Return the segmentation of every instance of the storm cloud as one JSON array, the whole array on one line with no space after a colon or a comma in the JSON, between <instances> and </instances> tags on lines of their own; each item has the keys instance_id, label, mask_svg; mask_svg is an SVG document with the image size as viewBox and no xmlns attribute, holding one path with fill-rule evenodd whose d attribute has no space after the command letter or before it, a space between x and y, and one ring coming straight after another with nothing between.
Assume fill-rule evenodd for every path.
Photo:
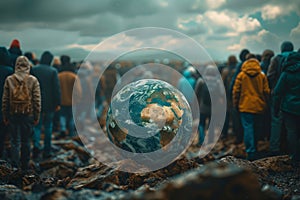
<instances>
[{"instance_id":1,"label":"storm cloud","mask_svg":"<svg viewBox=\"0 0 300 200\"><path fill-rule=\"evenodd\" d=\"M300 1L286 0L288 1L274 0L261 1L257 0L250 1L230 0L188 0L184 1L166 0L88 0L84 1L78 0L54 0L50 1L28 0L12 0L8 1L0 1L0 46L9 46L11 40L17 38L21 41L22 49L26 51L33 51L39 54L45 50L49 50L57 54L68 53L75 59L81 59L100 42L111 36L130 29L146 27L158 27L171 29L190 36L206 48L215 60L225 60L229 54L237 54L243 48L248 48L256 53L261 53L266 47L278 52L280 43L286 40L292 41L297 49L300 45L299 36ZM156 42L163 43L167 37L158 36ZM149 36L145 36L132 40L138 43ZM123 43L118 43L120 49Z\"/></svg>"}]
</instances>

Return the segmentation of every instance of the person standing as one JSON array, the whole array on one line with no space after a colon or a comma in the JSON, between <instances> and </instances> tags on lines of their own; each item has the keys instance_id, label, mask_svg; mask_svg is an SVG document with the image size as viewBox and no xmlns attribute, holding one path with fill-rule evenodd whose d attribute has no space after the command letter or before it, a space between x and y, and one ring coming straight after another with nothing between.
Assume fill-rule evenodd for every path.
<instances>
[{"instance_id":1,"label":"person standing","mask_svg":"<svg viewBox=\"0 0 300 200\"><path fill-rule=\"evenodd\" d=\"M43 157L46 158L51 156L51 143L54 113L60 109L61 97L60 87L58 77L58 73L56 69L50 65L53 59L53 55L49 51L45 51L42 55L40 60L40 64L32 68L32 74L39 80L41 90L42 110L39 123L38 125L34 127L34 134L33 141L34 145L33 152L33 157L37 158L41 148L40 145L40 137L42 126L44 126L44 135L45 133L44 142Z\"/></svg>"},{"instance_id":2,"label":"person standing","mask_svg":"<svg viewBox=\"0 0 300 200\"><path fill-rule=\"evenodd\" d=\"M30 75L30 62L25 56L21 56L16 59L15 73L7 78L5 81L2 102L2 106L3 120L6 125L9 125L11 136L11 159L13 167L20 167L19 162L21 161L21 169L25 171L29 168L30 152L30 142L31 136L33 132L33 125L38 125L41 109L41 101L40 88L39 83L36 77ZM21 142L21 160L19 155L20 147Z\"/></svg>"},{"instance_id":3,"label":"person standing","mask_svg":"<svg viewBox=\"0 0 300 200\"><path fill-rule=\"evenodd\" d=\"M274 103L273 91L276 85L282 71L282 64L288 55L292 52L294 48L292 43L288 41L286 41L281 44L281 53L274 57L271 61L271 63L268 69L267 76L271 93L271 124L270 145L270 155L279 155L281 152L280 145L281 147L281 142L283 139L283 134L284 126L282 116L280 112L277 116L276 114L275 116Z\"/></svg>"},{"instance_id":4,"label":"person standing","mask_svg":"<svg viewBox=\"0 0 300 200\"><path fill-rule=\"evenodd\" d=\"M65 137L68 130L68 135L71 137L75 136L75 127L73 115L72 108L73 103L79 103L81 98L81 93L82 89L81 86L80 81L75 73L75 68L70 62L70 57L65 55L61 56L61 65L62 63L61 69L62 71L58 74L59 82L60 80L61 94L61 100L60 121L60 136L58 137ZM75 99L74 97L75 102L72 101L73 90L76 90L76 94L78 94L78 95Z\"/></svg>"},{"instance_id":5,"label":"person standing","mask_svg":"<svg viewBox=\"0 0 300 200\"><path fill-rule=\"evenodd\" d=\"M207 134L208 136L208 143L210 143L214 141L215 137L215 125L210 123L210 121L212 114L212 105L216 105L212 103L211 95L218 97L219 97L220 93L221 95L225 95L223 92L222 87L223 83L219 80L218 76L219 72L217 68L213 65L209 65L205 67L204 73L204 77L199 77L196 83L195 90L196 95L198 100L200 113L200 118L198 130L199 134L198 141L198 146L202 145L205 139L206 133L205 135L206 129L209 123L210 127ZM217 99L217 103L221 105L221 99Z\"/></svg>"},{"instance_id":6,"label":"person standing","mask_svg":"<svg viewBox=\"0 0 300 200\"><path fill-rule=\"evenodd\" d=\"M260 65L258 60L254 58L250 58L249 60L245 61L242 66L241 71L237 77L233 89L233 106L237 108L240 113L241 120L244 130L244 142L246 147L247 159L249 160L253 160L257 158L257 151L256 147L258 134L261 131L259 126L261 122L261 117L265 110L268 97L270 92L266 76L262 73Z\"/></svg>"},{"instance_id":7,"label":"person standing","mask_svg":"<svg viewBox=\"0 0 300 200\"><path fill-rule=\"evenodd\" d=\"M236 135L236 139L235 143L238 144L243 142L243 127L242 125L239 111L234 108L233 106L232 111L233 130L234 135ZM242 66L245 61L246 61L246 56L251 52L247 49L243 49L240 53L239 56L240 62L236 65L236 69L234 74L231 80L229 91L230 95L232 96L233 91L233 87L235 83L235 81L238 75L241 71Z\"/></svg>"},{"instance_id":8,"label":"person standing","mask_svg":"<svg viewBox=\"0 0 300 200\"><path fill-rule=\"evenodd\" d=\"M230 84L234 74L235 74L237 62L237 60L236 56L232 55L228 57L227 65L225 67L222 71L221 75L223 80L226 93L227 105L227 107L225 121L221 136L222 138L226 138L228 134L229 125L232 118L232 97L230 89Z\"/></svg>"},{"instance_id":9,"label":"person standing","mask_svg":"<svg viewBox=\"0 0 300 200\"><path fill-rule=\"evenodd\" d=\"M282 73L274 90L273 98L274 98L274 106L275 115L277 115L282 111L283 121L287 129L287 141L290 155L294 164L300 164L300 53L294 52L289 54L286 61L283 64Z\"/></svg>"},{"instance_id":10,"label":"person standing","mask_svg":"<svg viewBox=\"0 0 300 200\"><path fill-rule=\"evenodd\" d=\"M1 97L0 102L1 100L0 105L2 105L3 88L4 86L5 81L8 76L13 74L13 69L10 65L10 59L8 50L4 47L0 47L0 93ZM8 132L7 127L4 123L3 120L2 111L0 114L0 139L1 137L0 144L0 159L5 157L5 142L8 135Z\"/></svg>"}]
</instances>

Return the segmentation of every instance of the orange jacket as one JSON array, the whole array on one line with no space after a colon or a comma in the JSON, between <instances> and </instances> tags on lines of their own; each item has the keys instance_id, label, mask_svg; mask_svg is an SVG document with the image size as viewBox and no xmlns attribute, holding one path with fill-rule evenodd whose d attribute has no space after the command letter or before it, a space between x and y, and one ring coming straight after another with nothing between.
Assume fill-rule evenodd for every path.
<instances>
[{"instance_id":1,"label":"orange jacket","mask_svg":"<svg viewBox=\"0 0 300 200\"><path fill-rule=\"evenodd\" d=\"M238 108L240 112L257 113L263 113L266 107L267 102L270 91L267 79L264 73L262 73L260 65L257 59L248 59L242 66L241 71L236 78L235 83L233 89L233 105Z\"/></svg>"},{"instance_id":2,"label":"orange jacket","mask_svg":"<svg viewBox=\"0 0 300 200\"><path fill-rule=\"evenodd\" d=\"M64 106L72 106L73 104L73 103L77 104L80 101L82 93L82 89L80 83L80 81L75 73L68 71L63 71L58 74L59 82L60 80L61 92L61 105ZM74 99L75 101L76 102L72 102L72 98L73 90L76 90L76 96ZM76 82L74 81L77 80Z\"/></svg>"}]
</instances>

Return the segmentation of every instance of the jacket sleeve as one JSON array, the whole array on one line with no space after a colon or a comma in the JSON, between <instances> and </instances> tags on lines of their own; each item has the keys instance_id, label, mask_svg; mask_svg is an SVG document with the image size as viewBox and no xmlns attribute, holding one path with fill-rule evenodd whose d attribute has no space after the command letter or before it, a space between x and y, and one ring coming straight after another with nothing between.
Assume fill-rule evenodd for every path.
<instances>
[{"instance_id":1,"label":"jacket sleeve","mask_svg":"<svg viewBox=\"0 0 300 200\"><path fill-rule=\"evenodd\" d=\"M3 90L2 103L2 109L3 119L8 119L9 113L9 109L10 95L8 81L6 78Z\"/></svg>"},{"instance_id":2,"label":"jacket sleeve","mask_svg":"<svg viewBox=\"0 0 300 200\"><path fill-rule=\"evenodd\" d=\"M238 107L240 96L241 91L242 77L242 75L244 74L240 73L239 74L237 77L233 86L233 94L232 92L233 105L234 107Z\"/></svg>"},{"instance_id":3,"label":"jacket sleeve","mask_svg":"<svg viewBox=\"0 0 300 200\"><path fill-rule=\"evenodd\" d=\"M268 82L267 78L264 74L263 79L263 91L266 102L270 101L269 100L270 92L270 90Z\"/></svg>"},{"instance_id":4,"label":"jacket sleeve","mask_svg":"<svg viewBox=\"0 0 300 200\"><path fill-rule=\"evenodd\" d=\"M37 79L36 78L33 84L32 96L33 108L33 116L35 121L39 121L41 110L41 96L40 87L39 83Z\"/></svg>"},{"instance_id":5,"label":"jacket sleeve","mask_svg":"<svg viewBox=\"0 0 300 200\"><path fill-rule=\"evenodd\" d=\"M56 70L55 70L53 74L53 83L54 93L53 97L54 105L56 106L60 106L61 104L61 90L60 83L58 78L58 74Z\"/></svg>"},{"instance_id":6,"label":"jacket sleeve","mask_svg":"<svg viewBox=\"0 0 300 200\"><path fill-rule=\"evenodd\" d=\"M283 73L280 77L276 86L274 89L273 95L274 101L274 107L275 115L277 115L278 114L280 110L280 106L283 98L285 95L285 91L287 87L286 80L286 73L283 72Z\"/></svg>"},{"instance_id":7,"label":"jacket sleeve","mask_svg":"<svg viewBox=\"0 0 300 200\"><path fill-rule=\"evenodd\" d=\"M278 57L276 57L272 59L269 67L267 73L267 77L269 85L269 87L272 91L275 87L277 74L278 62Z\"/></svg>"}]
</instances>

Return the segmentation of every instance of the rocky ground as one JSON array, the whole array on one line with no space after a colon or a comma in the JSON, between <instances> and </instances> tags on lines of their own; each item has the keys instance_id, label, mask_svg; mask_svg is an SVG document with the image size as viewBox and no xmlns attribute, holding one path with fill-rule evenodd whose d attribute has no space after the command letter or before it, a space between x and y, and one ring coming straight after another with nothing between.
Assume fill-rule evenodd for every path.
<instances>
[{"instance_id":1,"label":"rocky ground","mask_svg":"<svg viewBox=\"0 0 300 200\"><path fill-rule=\"evenodd\" d=\"M192 145L185 155L165 168L150 173L134 174L120 171L116 168L110 168L96 161L86 150L78 138L73 139L57 140L53 141L53 145L56 151L52 158L35 162L31 161L31 170L25 173L15 170L4 160L0 160L0 199L40 199L44 200L59 199L162 199L284 199L300 199L300 169L292 166L288 156L267 157L252 162L245 160L244 144L235 145L232 138L218 142L211 153L201 159L196 156L199 150L196 146ZM259 151L263 153L268 149L268 143L263 141L259 143Z\"/></svg>"}]
</instances>

